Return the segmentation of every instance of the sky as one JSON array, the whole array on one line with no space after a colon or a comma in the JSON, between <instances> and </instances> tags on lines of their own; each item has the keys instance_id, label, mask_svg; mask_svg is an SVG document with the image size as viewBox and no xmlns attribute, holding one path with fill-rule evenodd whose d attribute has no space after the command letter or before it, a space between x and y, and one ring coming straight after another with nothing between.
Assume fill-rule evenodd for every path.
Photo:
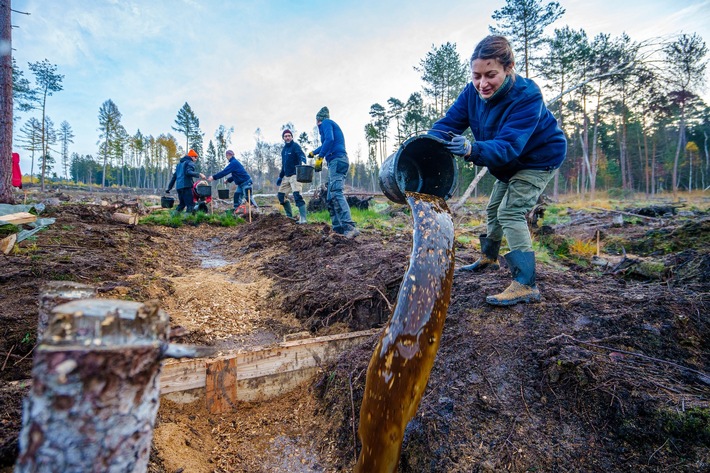
<instances>
[{"instance_id":1,"label":"sky","mask_svg":"<svg viewBox=\"0 0 710 473\"><path fill-rule=\"evenodd\" d=\"M63 90L47 98L47 114L57 126L65 119L72 127L75 137L69 153L98 155L98 110L110 98L122 114L122 123L131 136L139 129L145 136L172 133L183 147L186 139L172 129L178 112L186 101L199 119L206 147L219 125L235 128L230 147L238 154L254 149L256 129L267 142L280 142L282 124L293 122L296 134L313 132L316 112L323 106L329 107L331 118L341 126L351 161L367 157L363 128L369 121L370 105L395 97L405 102L411 93L423 90L420 74L414 69L433 47L452 42L463 59L469 57L476 43L487 35L493 12L502 8L506 1L449 0L444 2L413 0L299 0L285 1L255 0L12 0L12 8L30 15L12 13L13 56L27 79L34 80L27 63L48 59L63 76ZM571 27L585 30L589 38L601 32L616 36L625 32L635 41L682 33L698 33L710 48L710 0L557 0L567 12L549 28ZM23 174L30 171L29 153L19 149ZM33 113L24 112L15 123L16 132ZM701 95L710 103L707 90Z\"/></svg>"}]
</instances>

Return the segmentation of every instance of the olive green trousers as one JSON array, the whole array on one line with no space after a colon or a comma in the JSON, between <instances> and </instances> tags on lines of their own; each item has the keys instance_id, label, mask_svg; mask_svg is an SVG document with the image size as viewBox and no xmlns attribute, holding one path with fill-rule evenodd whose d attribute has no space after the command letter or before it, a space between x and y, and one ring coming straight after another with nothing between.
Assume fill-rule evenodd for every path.
<instances>
[{"instance_id":1,"label":"olive green trousers","mask_svg":"<svg viewBox=\"0 0 710 473\"><path fill-rule=\"evenodd\" d=\"M486 209L487 213L487 237L492 240L499 241L505 236L511 252L517 250L525 252L532 251L532 240L525 216L536 204L538 199L556 171L536 170L521 170L507 183L496 181Z\"/></svg>"}]
</instances>

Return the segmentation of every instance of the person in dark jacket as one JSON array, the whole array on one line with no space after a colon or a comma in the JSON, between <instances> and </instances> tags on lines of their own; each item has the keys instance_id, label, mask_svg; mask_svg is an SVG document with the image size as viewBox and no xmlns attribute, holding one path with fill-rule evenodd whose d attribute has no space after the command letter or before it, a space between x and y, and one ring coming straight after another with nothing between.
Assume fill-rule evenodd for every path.
<instances>
[{"instance_id":1,"label":"person in dark jacket","mask_svg":"<svg viewBox=\"0 0 710 473\"><path fill-rule=\"evenodd\" d=\"M168 186L166 193L170 193L174 186L177 190L179 204L175 211L178 213L184 209L188 212L195 213L194 198L192 193L193 183L193 178L198 178L205 179L205 175L195 171L195 164L199 156L197 152L190 148L187 154L179 162Z\"/></svg>"},{"instance_id":2,"label":"person in dark jacket","mask_svg":"<svg viewBox=\"0 0 710 473\"><path fill-rule=\"evenodd\" d=\"M359 233L351 216L350 209L344 194L344 183L349 167L348 157L346 151L343 133L337 123L329 118L329 111L328 107L322 107L316 116L317 124L322 145L315 149L312 153L316 159L316 171L320 171L318 163L325 159L328 166L327 205L331 219L332 227L335 232L348 238L355 238Z\"/></svg>"},{"instance_id":3,"label":"person in dark jacket","mask_svg":"<svg viewBox=\"0 0 710 473\"><path fill-rule=\"evenodd\" d=\"M285 194L289 192L293 193L294 201L299 211L299 218L298 223L303 224L307 223L307 213L305 201L301 195L303 184L297 181L296 170L296 166L306 162L306 158L304 153L299 144L293 141L293 135L290 129L285 129L282 133L282 137L285 143L281 153L282 163L280 174L276 182L278 189L277 197L285 212L288 217L292 218L293 216L291 205Z\"/></svg>"},{"instance_id":4,"label":"person in dark jacket","mask_svg":"<svg viewBox=\"0 0 710 473\"><path fill-rule=\"evenodd\" d=\"M232 150L227 150L225 156L228 161L227 166L222 170L208 178L208 182L230 175L225 181L229 183L234 182L237 187L234 193L233 200L234 210L237 210L244 200L249 199L250 204L256 209L258 206L253 197L252 187L253 183L250 176L242 164L236 159Z\"/></svg>"},{"instance_id":5,"label":"person in dark jacket","mask_svg":"<svg viewBox=\"0 0 710 473\"><path fill-rule=\"evenodd\" d=\"M471 58L472 82L468 83L444 117L435 123L429 133L451 141L447 145L451 152L479 166L485 166L496 179L487 208L487 232L480 236L482 257L472 264L459 269L465 271L479 271L487 267L498 269L498 253L504 235L510 250L505 256L514 280L502 294L487 296L486 301L494 305L509 305L540 300L540 293L535 282L535 256L526 217L565 158L567 146L566 139L555 118L545 105L540 89L532 80L517 76L514 69L514 58L511 46L505 37L492 35L483 39L476 47ZM469 127L473 136L471 140L462 135Z\"/></svg>"}]
</instances>

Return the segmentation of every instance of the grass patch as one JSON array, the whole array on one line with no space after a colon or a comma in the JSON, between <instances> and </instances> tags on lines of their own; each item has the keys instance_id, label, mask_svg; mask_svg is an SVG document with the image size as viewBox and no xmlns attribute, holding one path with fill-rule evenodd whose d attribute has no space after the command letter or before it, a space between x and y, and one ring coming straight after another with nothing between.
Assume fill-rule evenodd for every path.
<instances>
[{"instance_id":1,"label":"grass patch","mask_svg":"<svg viewBox=\"0 0 710 473\"><path fill-rule=\"evenodd\" d=\"M191 225L196 226L202 224L224 227L233 227L246 221L240 217L236 217L230 212L209 214L204 212L196 212L192 214L182 213L176 213L172 211L157 211L139 221L143 224L165 226L177 228L183 225Z\"/></svg>"},{"instance_id":2,"label":"grass patch","mask_svg":"<svg viewBox=\"0 0 710 473\"><path fill-rule=\"evenodd\" d=\"M0 226L0 239L4 238L8 236L19 232L21 230L18 226L10 224L5 224Z\"/></svg>"}]
</instances>

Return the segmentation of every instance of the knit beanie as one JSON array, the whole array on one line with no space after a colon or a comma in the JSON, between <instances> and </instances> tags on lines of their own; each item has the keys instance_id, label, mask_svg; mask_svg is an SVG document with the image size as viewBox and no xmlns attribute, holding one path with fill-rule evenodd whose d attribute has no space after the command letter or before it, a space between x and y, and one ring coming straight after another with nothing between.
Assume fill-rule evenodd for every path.
<instances>
[{"instance_id":1,"label":"knit beanie","mask_svg":"<svg viewBox=\"0 0 710 473\"><path fill-rule=\"evenodd\" d=\"M226 156L234 156L234 152L231 150L227 150L226 152Z\"/></svg>"},{"instance_id":2,"label":"knit beanie","mask_svg":"<svg viewBox=\"0 0 710 473\"><path fill-rule=\"evenodd\" d=\"M286 133L287 135L287 133L292 135L293 137L293 134L290 129L287 129L283 130L282 135L282 139Z\"/></svg>"},{"instance_id":3,"label":"knit beanie","mask_svg":"<svg viewBox=\"0 0 710 473\"><path fill-rule=\"evenodd\" d=\"M192 157L198 157L198 153L192 149L190 149L187 154L187 156Z\"/></svg>"},{"instance_id":4,"label":"knit beanie","mask_svg":"<svg viewBox=\"0 0 710 473\"><path fill-rule=\"evenodd\" d=\"M322 121L326 119L329 119L329 110L328 108L324 106L319 111L316 116L316 120L318 121Z\"/></svg>"}]
</instances>

